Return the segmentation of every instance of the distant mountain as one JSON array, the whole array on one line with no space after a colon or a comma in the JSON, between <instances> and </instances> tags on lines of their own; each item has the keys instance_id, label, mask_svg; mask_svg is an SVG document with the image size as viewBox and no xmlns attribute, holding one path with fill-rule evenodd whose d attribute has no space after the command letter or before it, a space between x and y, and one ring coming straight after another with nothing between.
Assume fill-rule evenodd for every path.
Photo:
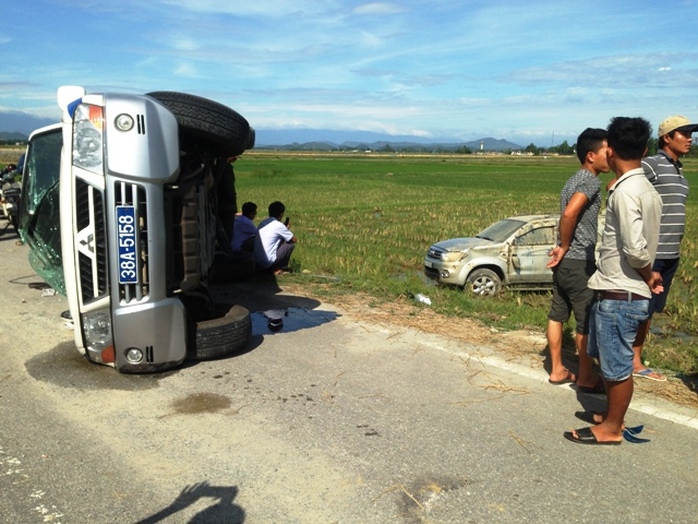
<instances>
[{"instance_id":1,"label":"distant mountain","mask_svg":"<svg viewBox=\"0 0 698 524\"><path fill-rule=\"evenodd\" d=\"M332 144L355 143L372 143L384 140L392 142L398 142L402 141L416 143L443 142L449 139L443 139L425 138L416 136L394 135L364 131L346 131L315 129L298 129L264 130L256 129L256 144L261 146L287 145L296 143L301 144L315 142Z\"/></svg>"},{"instance_id":2,"label":"distant mountain","mask_svg":"<svg viewBox=\"0 0 698 524\"><path fill-rule=\"evenodd\" d=\"M472 150L473 152L482 150L485 151L495 151L518 150L522 150L525 148L521 146L503 139L495 139L489 137L464 143L464 145Z\"/></svg>"},{"instance_id":3,"label":"distant mountain","mask_svg":"<svg viewBox=\"0 0 698 524\"><path fill-rule=\"evenodd\" d=\"M27 136L36 129L49 125L58 121L53 119L39 117L26 113L18 111L0 111L0 132L15 134L20 133Z\"/></svg>"},{"instance_id":4,"label":"distant mountain","mask_svg":"<svg viewBox=\"0 0 698 524\"><path fill-rule=\"evenodd\" d=\"M473 152L482 151L493 151L522 150L523 146L501 139L495 139L489 137L467 142L461 142L453 138L445 138L439 139L410 136L398 136L367 132L355 131L302 130L256 130L256 147L260 149L301 150L308 151L353 150L369 150L378 151L391 149L398 151L455 151L465 146Z\"/></svg>"},{"instance_id":5,"label":"distant mountain","mask_svg":"<svg viewBox=\"0 0 698 524\"><path fill-rule=\"evenodd\" d=\"M21 133L7 132L0 132L0 141L26 141L28 137L27 135Z\"/></svg>"}]
</instances>

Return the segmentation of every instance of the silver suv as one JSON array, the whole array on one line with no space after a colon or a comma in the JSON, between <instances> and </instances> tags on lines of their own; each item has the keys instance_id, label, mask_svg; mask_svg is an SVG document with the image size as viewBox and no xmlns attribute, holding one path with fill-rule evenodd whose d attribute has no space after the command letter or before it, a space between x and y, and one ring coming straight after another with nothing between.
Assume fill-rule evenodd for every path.
<instances>
[{"instance_id":1,"label":"silver suv","mask_svg":"<svg viewBox=\"0 0 698 524\"><path fill-rule=\"evenodd\" d=\"M30 137L23 179L26 202L20 218L21 235L30 249L29 259L38 274L68 298L77 349L91 361L116 367L119 371L135 373L159 371L179 365L185 358L216 358L244 348L250 338L251 328L250 312L239 306L213 304L211 291L219 250L229 245L224 230L235 214L234 177L229 159L254 146L254 134L247 121L234 110L207 99L177 92L158 92L142 95L111 93L87 94L81 87L65 86L58 90L58 102L63 112L62 123L35 131Z\"/></svg>"},{"instance_id":2,"label":"silver suv","mask_svg":"<svg viewBox=\"0 0 698 524\"><path fill-rule=\"evenodd\" d=\"M546 267L549 260L548 253L557 241L557 230L560 217L558 213L548 215L533 215L510 217L495 223L471 238L455 238L436 243L430 247L424 260L424 271L426 276L441 283L463 287L478 295L493 295L500 291L503 285L529 289L543 289L552 286L552 271Z\"/></svg>"}]
</instances>

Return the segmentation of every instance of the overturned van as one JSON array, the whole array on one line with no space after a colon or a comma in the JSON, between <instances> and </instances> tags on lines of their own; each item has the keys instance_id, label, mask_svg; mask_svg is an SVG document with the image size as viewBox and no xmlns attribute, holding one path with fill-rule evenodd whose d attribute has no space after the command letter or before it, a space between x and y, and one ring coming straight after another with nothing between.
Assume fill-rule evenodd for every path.
<instances>
[{"instance_id":1,"label":"overturned van","mask_svg":"<svg viewBox=\"0 0 698 524\"><path fill-rule=\"evenodd\" d=\"M29 261L40 277L68 298L77 349L93 362L112 366L124 373L158 372L179 365L185 358L202 359L218 357L241 350L248 342L251 332L250 312L237 305L213 303L211 290L214 267L228 241L225 225L235 213L234 177L229 159L254 146L254 131L239 113L214 101L188 94L164 91L141 95L105 93L87 94L81 87L65 86L58 89L58 102L63 114L61 123L34 131L29 140L23 175L23 204L20 219L21 236L30 249Z\"/></svg>"}]
</instances>

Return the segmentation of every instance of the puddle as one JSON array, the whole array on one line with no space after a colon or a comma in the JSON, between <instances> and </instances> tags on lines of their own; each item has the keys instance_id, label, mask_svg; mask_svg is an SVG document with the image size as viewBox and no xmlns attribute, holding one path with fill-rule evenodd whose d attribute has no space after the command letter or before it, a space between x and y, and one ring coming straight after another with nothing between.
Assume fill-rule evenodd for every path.
<instances>
[{"instance_id":1,"label":"puddle","mask_svg":"<svg viewBox=\"0 0 698 524\"><path fill-rule=\"evenodd\" d=\"M313 328L328 323L337 319L340 315L335 312L315 309L311 310L297 307L289 307L291 308L275 309L263 311L251 312L252 328L253 336L266 335L292 332L304 329Z\"/></svg>"}]
</instances>

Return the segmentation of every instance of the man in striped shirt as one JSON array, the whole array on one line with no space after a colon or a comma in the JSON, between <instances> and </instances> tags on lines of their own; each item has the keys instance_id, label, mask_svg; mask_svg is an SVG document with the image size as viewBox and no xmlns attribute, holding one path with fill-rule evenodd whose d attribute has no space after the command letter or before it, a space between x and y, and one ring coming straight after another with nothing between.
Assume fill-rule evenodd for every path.
<instances>
[{"instance_id":1,"label":"man in striped shirt","mask_svg":"<svg viewBox=\"0 0 698 524\"><path fill-rule=\"evenodd\" d=\"M690 152L692 141L692 134L698 127L683 116L670 116L659 125L659 149L656 155L643 159L642 166L646 175L662 198L663 203L658 250L652 269L662 275L664 290L661 294L653 295L649 307L650 318L640 325L636 339L633 345L634 352L633 373L635 377L642 377L657 381L665 381L667 378L644 365L641 355L643 345L650 327L652 313L661 313L664 309L673 277L679 265L680 245L684 233L685 223L685 202L689 193L688 183L682 173L680 157Z\"/></svg>"}]
</instances>

